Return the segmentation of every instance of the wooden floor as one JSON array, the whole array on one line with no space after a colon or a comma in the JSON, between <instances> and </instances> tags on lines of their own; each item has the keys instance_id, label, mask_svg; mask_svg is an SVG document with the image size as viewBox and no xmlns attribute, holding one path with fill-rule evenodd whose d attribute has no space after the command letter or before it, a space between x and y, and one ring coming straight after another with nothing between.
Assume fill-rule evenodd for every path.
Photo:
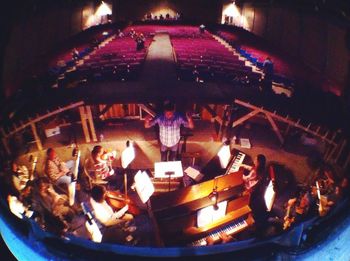
<instances>
[{"instance_id":1,"label":"wooden floor","mask_svg":"<svg viewBox=\"0 0 350 261\"><path fill-rule=\"evenodd\" d=\"M112 125L99 127L96 129L98 138L102 133L103 137L102 142L92 143L86 144L83 140L83 136L81 128L76 131L78 146L81 151L81 165L89 155L94 145L101 145L106 148L110 149L117 150L118 154L117 160L113 163L115 167L120 167L120 155L125 146L127 140L133 141L136 149L136 158L131 167L136 169L153 168L155 162L160 161L160 155L156 132L154 128L146 129L143 126L143 121L139 120ZM237 144L231 143L231 147L242 151L252 158L261 153L267 157L267 161L278 163L291 171L299 182L303 182L313 175L313 171L310 167L310 159L316 158L318 148L304 145L297 139L287 141L285 147L281 148L277 139L272 130L264 126L251 124L245 127L239 133L240 137L249 139L252 145L251 149L242 148ZM195 126L192 136L188 138L186 147L188 152L199 152L201 156L195 163L200 169L204 168L217 154L223 143L215 140L216 135L214 123L198 120L194 122ZM37 170L39 174L43 172L43 166L46 156L46 149L50 147L55 147L58 154L62 160L70 160L73 149L69 141L72 131L69 127L61 128L61 134L49 138L43 143L44 149L41 151L36 151L34 145L30 147L30 152L23 155L19 158L20 163L28 165L29 155L38 156L38 161ZM236 135L233 131L232 135Z\"/></svg>"}]
</instances>

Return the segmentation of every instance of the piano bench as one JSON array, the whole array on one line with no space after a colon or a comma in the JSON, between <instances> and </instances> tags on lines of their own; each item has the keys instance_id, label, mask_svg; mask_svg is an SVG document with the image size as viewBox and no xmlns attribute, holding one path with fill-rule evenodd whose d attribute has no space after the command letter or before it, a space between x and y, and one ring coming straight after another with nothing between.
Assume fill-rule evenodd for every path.
<instances>
[{"instance_id":1,"label":"piano bench","mask_svg":"<svg viewBox=\"0 0 350 261\"><path fill-rule=\"evenodd\" d=\"M191 164L192 166L195 165L195 160L201 156L199 152L185 152L181 154L181 159L189 159L191 160Z\"/></svg>"}]
</instances>

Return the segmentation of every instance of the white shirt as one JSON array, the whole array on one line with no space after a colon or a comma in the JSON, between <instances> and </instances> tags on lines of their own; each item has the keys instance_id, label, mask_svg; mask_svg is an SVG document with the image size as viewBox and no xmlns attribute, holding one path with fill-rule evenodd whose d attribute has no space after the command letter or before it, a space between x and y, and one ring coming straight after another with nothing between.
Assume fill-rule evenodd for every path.
<instances>
[{"instance_id":1,"label":"white shirt","mask_svg":"<svg viewBox=\"0 0 350 261\"><path fill-rule=\"evenodd\" d=\"M106 226L109 226L114 225L120 223L120 222L119 218L123 216L124 214L128 209L127 205L121 209L117 212L114 212L110 205L109 205L104 199L102 203L97 202L93 199L91 197L90 202L94 211L95 217L100 223Z\"/></svg>"}]
</instances>

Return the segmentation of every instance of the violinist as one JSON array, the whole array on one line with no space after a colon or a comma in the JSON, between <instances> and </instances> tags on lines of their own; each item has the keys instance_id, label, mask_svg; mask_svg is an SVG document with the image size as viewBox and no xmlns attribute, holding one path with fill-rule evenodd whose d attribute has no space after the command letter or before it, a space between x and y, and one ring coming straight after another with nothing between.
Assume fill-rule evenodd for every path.
<instances>
[{"instance_id":1,"label":"violinist","mask_svg":"<svg viewBox=\"0 0 350 261\"><path fill-rule=\"evenodd\" d=\"M304 218L308 215L312 200L310 195L309 192L306 192L302 194L297 198L292 198L288 200L286 210L286 215L284 216L283 223L283 230L285 230L289 228L294 222L298 222Z\"/></svg>"},{"instance_id":2,"label":"violinist","mask_svg":"<svg viewBox=\"0 0 350 261\"><path fill-rule=\"evenodd\" d=\"M96 181L100 180L105 181L109 183L114 187L116 187L118 180L117 176L115 173L114 169L112 167L112 162L116 157L116 151L109 151L105 150L102 146L98 145L93 148L93 149L91 153L91 157L86 164L85 168L92 172L93 173L91 178L95 180L92 181Z\"/></svg>"}]
</instances>

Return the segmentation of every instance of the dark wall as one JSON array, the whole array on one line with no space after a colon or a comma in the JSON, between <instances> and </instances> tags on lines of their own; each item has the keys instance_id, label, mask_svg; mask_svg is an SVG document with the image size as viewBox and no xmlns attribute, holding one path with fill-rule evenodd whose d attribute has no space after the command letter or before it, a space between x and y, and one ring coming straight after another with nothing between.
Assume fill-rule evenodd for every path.
<instances>
[{"instance_id":1,"label":"dark wall","mask_svg":"<svg viewBox=\"0 0 350 261\"><path fill-rule=\"evenodd\" d=\"M142 20L147 13L155 12L156 10L169 8L175 12L181 13L186 20L190 20L199 23L215 23L220 22L222 9L222 4L221 0L154 0L150 1L140 0L114 0L114 5L116 9L116 19L124 21L131 21Z\"/></svg>"},{"instance_id":2,"label":"dark wall","mask_svg":"<svg viewBox=\"0 0 350 261\"><path fill-rule=\"evenodd\" d=\"M69 1L56 2L45 6L33 5L24 6L19 13L12 13L12 20L6 24L7 32L6 39L2 47L3 53L2 83L4 87L2 92L5 96L9 96L19 88L19 85L25 77L35 71L45 69L41 67L45 56L56 50L70 37L82 31L85 26L85 21L83 16L83 12L89 12L90 9L94 9L95 5L93 1L85 1L77 4Z\"/></svg>"},{"instance_id":3,"label":"dark wall","mask_svg":"<svg viewBox=\"0 0 350 261\"><path fill-rule=\"evenodd\" d=\"M282 50L306 64L316 72L330 80L327 88L339 94L344 93L348 84L349 58L349 51L346 45L346 35L347 27L337 21L322 16L322 15L279 7L255 6L251 4L246 4L242 6L242 13L246 18L246 29L264 38L274 46Z\"/></svg>"}]
</instances>

